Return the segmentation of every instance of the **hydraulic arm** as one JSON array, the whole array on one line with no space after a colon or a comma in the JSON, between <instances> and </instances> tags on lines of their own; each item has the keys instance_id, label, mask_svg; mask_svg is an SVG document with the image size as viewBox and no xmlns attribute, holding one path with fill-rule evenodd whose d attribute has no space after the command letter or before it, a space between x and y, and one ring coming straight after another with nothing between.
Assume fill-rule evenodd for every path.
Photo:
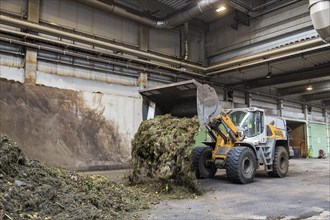
<instances>
[{"instance_id":1,"label":"hydraulic arm","mask_svg":"<svg viewBox=\"0 0 330 220\"><path fill-rule=\"evenodd\" d=\"M221 113L212 120L207 127L208 130L211 136L216 140L216 137L219 136L222 138L224 143L227 144L230 142L234 143L238 141L239 139L239 132L238 130L226 113L222 110L221 109ZM216 135L214 133L215 131Z\"/></svg>"}]
</instances>

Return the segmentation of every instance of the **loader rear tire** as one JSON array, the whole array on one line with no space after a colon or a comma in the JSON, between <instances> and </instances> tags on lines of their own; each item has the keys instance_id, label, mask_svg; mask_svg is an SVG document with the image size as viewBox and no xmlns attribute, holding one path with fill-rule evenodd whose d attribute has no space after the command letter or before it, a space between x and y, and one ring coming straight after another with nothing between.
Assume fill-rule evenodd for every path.
<instances>
[{"instance_id":1,"label":"loader rear tire","mask_svg":"<svg viewBox=\"0 0 330 220\"><path fill-rule=\"evenodd\" d=\"M197 147L193 149L193 166L194 164L196 178L210 178L214 177L215 173L216 173L217 169L213 163L209 161L212 159L212 148L210 147Z\"/></svg>"},{"instance_id":2,"label":"loader rear tire","mask_svg":"<svg viewBox=\"0 0 330 220\"><path fill-rule=\"evenodd\" d=\"M235 183L239 183L244 184L253 182L255 175L257 166L256 157L253 151L248 147L234 147L228 152L226 162L226 172L229 179L231 181Z\"/></svg>"},{"instance_id":3,"label":"loader rear tire","mask_svg":"<svg viewBox=\"0 0 330 220\"><path fill-rule=\"evenodd\" d=\"M273 171L269 172L268 173L269 176L273 177L277 177L282 178L286 176L288 171L289 165L289 155L287 150L282 146L276 146L275 150L275 154L273 164Z\"/></svg>"}]
</instances>

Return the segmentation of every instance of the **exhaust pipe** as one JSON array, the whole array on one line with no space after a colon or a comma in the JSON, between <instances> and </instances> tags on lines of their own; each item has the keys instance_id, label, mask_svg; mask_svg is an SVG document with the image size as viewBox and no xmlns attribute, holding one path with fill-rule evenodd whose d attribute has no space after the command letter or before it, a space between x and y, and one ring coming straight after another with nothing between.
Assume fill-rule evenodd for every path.
<instances>
[{"instance_id":1,"label":"exhaust pipe","mask_svg":"<svg viewBox=\"0 0 330 220\"><path fill-rule=\"evenodd\" d=\"M323 40L328 43L330 42L330 1L328 0L309 0L309 8L312 21L314 28L318 33Z\"/></svg>"}]
</instances>

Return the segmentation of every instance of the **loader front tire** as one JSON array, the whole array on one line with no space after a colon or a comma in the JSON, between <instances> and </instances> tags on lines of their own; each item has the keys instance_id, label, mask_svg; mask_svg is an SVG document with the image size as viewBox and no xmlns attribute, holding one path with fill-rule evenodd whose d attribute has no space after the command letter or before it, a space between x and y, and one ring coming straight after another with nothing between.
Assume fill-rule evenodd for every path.
<instances>
[{"instance_id":1,"label":"loader front tire","mask_svg":"<svg viewBox=\"0 0 330 220\"><path fill-rule=\"evenodd\" d=\"M193 149L193 166L194 164L196 178L213 178L217 170L217 169L212 161L211 163L212 155L212 148L210 147L197 147Z\"/></svg>"},{"instance_id":2,"label":"loader front tire","mask_svg":"<svg viewBox=\"0 0 330 220\"><path fill-rule=\"evenodd\" d=\"M192 151L192 165L194 172L195 170L195 175L197 179L203 178L202 177L199 170L198 165L200 157L202 152L205 147L195 147Z\"/></svg>"},{"instance_id":3,"label":"loader front tire","mask_svg":"<svg viewBox=\"0 0 330 220\"><path fill-rule=\"evenodd\" d=\"M268 173L269 176L273 177L277 177L282 178L286 176L288 171L289 165L289 155L287 150L282 146L276 146L275 150L275 154L273 164L273 171L269 172Z\"/></svg>"},{"instance_id":4,"label":"loader front tire","mask_svg":"<svg viewBox=\"0 0 330 220\"><path fill-rule=\"evenodd\" d=\"M257 166L256 157L253 151L248 147L234 147L228 152L226 162L226 172L229 179L231 181L235 183L239 183L244 184L253 182L255 175Z\"/></svg>"}]
</instances>

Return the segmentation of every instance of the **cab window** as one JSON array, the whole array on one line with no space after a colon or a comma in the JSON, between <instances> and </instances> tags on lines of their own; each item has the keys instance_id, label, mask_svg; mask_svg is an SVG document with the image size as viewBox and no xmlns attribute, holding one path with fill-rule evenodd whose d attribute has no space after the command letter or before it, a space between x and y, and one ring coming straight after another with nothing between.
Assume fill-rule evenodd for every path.
<instances>
[{"instance_id":1,"label":"cab window","mask_svg":"<svg viewBox=\"0 0 330 220\"><path fill-rule=\"evenodd\" d=\"M229 117L230 117L235 126L239 127L245 131L245 135L248 137L253 137L258 135L264 131L264 121L263 112L257 111L253 112L241 111L234 111L236 112L231 112L229 113Z\"/></svg>"}]
</instances>

